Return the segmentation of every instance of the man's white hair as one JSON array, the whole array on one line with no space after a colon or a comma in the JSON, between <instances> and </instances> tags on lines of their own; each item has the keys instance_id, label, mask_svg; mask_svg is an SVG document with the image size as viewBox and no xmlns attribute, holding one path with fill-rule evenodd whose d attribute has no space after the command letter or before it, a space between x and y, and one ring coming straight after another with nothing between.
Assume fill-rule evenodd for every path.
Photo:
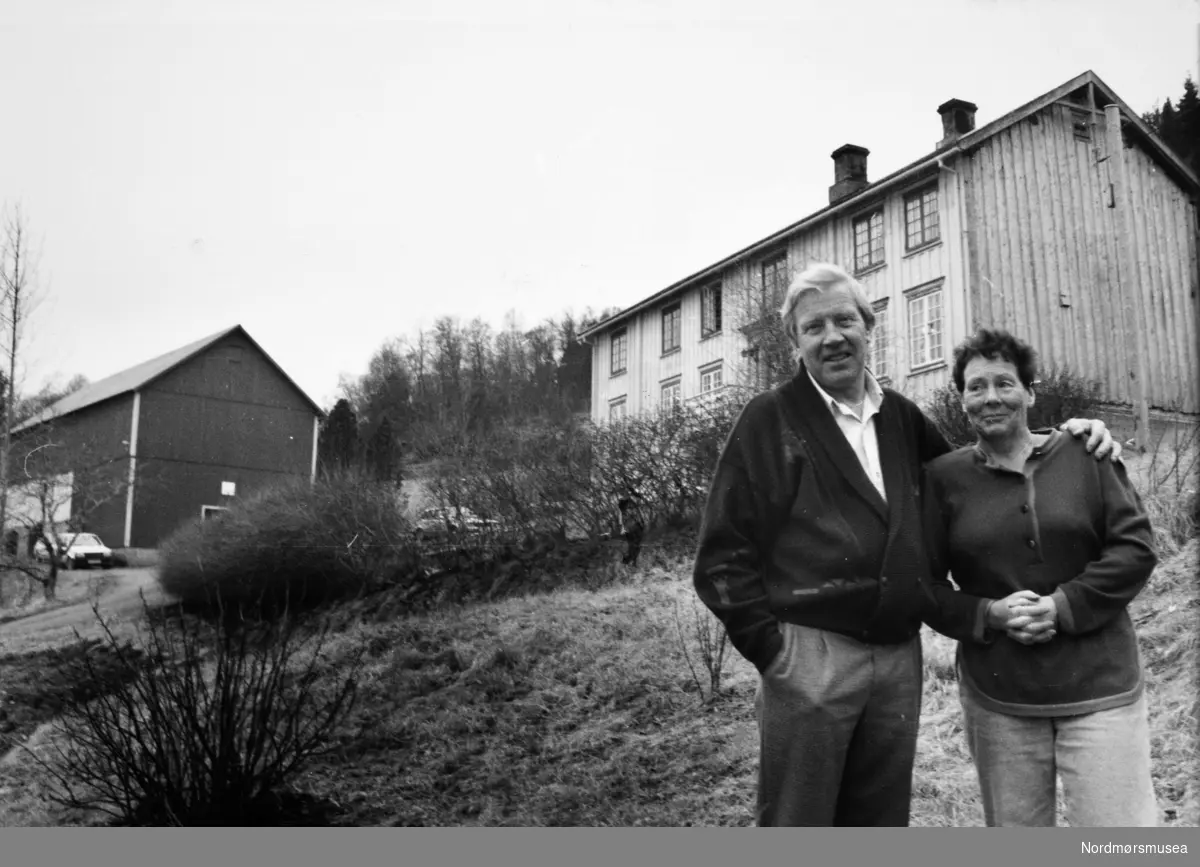
<instances>
[{"instance_id":1,"label":"man's white hair","mask_svg":"<svg viewBox=\"0 0 1200 867\"><path fill-rule=\"evenodd\" d=\"M868 332L873 330L876 320L873 308L860 284L852 276L839 266L829 263L817 263L811 265L795 277L790 284L780 311L784 331L794 347L799 345L795 310L802 299L813 292L823 292L838 288L845 289L852 297L864 321Z\"/></svg>"}]
</instances>

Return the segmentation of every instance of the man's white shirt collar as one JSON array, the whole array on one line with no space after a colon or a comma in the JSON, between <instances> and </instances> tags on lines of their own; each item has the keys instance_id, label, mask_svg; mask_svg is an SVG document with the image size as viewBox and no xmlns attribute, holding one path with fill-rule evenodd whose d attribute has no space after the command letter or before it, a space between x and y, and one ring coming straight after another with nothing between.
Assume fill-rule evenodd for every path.
<instances>
[{"instance_id":1,"label":"man's white shirt collar","mask_svg":"<svg viewBox=\"0 0 1200 867\"><path fill-rule=\"evenodd\" d=\"M864 371L866 392L862 418L862 422L880 410L884 396L882 389L878 382L869 371ZM826 406L833 411L840 411L848 415L855 416L854 410L846 403L838 400L830 395L822 388L809 371L805 368L806 374L822 398Z\"/></svg>"}]
</instances>

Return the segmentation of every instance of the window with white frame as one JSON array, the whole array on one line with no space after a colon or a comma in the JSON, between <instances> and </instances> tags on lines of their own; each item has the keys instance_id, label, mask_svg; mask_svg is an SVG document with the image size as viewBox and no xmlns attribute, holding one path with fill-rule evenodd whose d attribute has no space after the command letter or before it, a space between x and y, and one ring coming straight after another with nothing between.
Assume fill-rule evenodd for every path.
<instances>
[{"instance_id":1,"label":"window with white frame","mask_svg":"<svg viewBox=\"0 0 1200 867\"><path fill-rule=\"evenodd\" d=\"M613 333L611 339L611 363L610 371L613 376L623 372L627 369L628 353L628 330L622 329Z\"/></svg>"},{"instance_id":2,"label":"window with white frame","mask_svg":"<svg viewBox=\"0 0 1200 867\"><path fill-rule=\"evenodd\" d=\"M621 397L611 401L609 405L609 419L610 423L622 421L626 416L626 397Z\"/></svg>"},{"instance_id":3,"label":"window with white frame","mask_svg":"<svg viewBox=\"0 0 1200 867\"><path fill-rule=\"evenodd\" d=\"M723 386L723 367L721 363L717 363L700 369L700 394L706 394L718 390Z\"/></svg>"},{"instance_id":4,"label":"window with white frame","mask_svg":"<svg viewBox=\"0 0 1200 867\"><path fill-rule=\"evenodd\" d=\"M660 407L663 412L678 411L682 406L682 401L681 380L677 378L669 382L663 384L661 390L661 398Z\"/></svg>"},{"instance_id":5,"label":"window with white frame","mask_svg":"<svg viewBox=\"0 0 1200 867\"><path fill-rule=\"evenodd\" d=\"M907 300L908 318L909 368L914 369L944 360L943 337L943 295L941 283L925 288L920 288L910 293Z\"/></svg>"},{"instance_id":6,"label":"window with white frame","mask_svg":"<svg viewBox=\"0 0 1200 867\"><path fill-rule=\"evenodd\" d=\"M722 328L722 288L719 281L704 288L701 294L701 333L703 337L719 332Z\"/></svg>"},{"instance_id":7,"label":"window with white frame","mask_svg":"<svg viewBox=\"0 0 1200 867\"><path fill-rule=\"evenodd\" d=\"M879 208L871 213L855 220L853 224L855 257L854 262L855 271L860 272L884 263L883 222L883 209Z\"/></svg>"},{"instance_id":8,"label":"window with white frame","mask_svg":"<svg viewBox=\"0 0 1200 867\"><path fill-rule=\"evenodd\" d=\"M762 261L760 268L763 296L767 304L774 306L782 302L788 284L787 271L787 252L780 252Z\"/></svg>"},{"instance_id":9,"label":"window with white frame","mask_svg":"<svg viewBox=\"0 0 1200 867\"><path fill-rule=\"evenodd\" d=\"M933 242L940 238L937 185L935 184L905 196L906 250L912 250Z\"/></svg>"},{"instance_id":10,"label":"window with white frame","mask_svg":"<svg viewBox=\"0 0 1200 867\"><path fill-rule=\"evenodd\" d=\"M886 299L874 304L874 310L876 321L872 334L872 342L870 364L872 372L876 379L881 381L890 380L890 336L889 313Z\"/></svg>"},{"instance_id":11,"label":"window with white frame","mask_svg":"<svg viewBox=\"0 0 1200 867\"><path fill-rule=\"evenodd\" d=\"M677 303L664 309L662 315L662 353L666 354L680 348L681 339L681 305Z\"/></svg>"}]
</instances>

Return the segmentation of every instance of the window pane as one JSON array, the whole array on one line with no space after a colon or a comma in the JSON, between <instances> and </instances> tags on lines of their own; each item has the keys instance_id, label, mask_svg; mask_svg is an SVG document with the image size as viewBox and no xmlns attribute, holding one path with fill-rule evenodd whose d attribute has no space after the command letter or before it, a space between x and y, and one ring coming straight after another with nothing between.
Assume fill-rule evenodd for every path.
<instances>
[{"instance_id":1,"label":"window pane","mask_svg":"<svg viewBox=\"0 0 1200 867\"><path fill-rule=\"evenodd\" d=\"M923 297L909 300L909 307L910 367L921 366L924 352L922 326L925 300Z\"/></svg>"},{"instance_id":2,"label":"window pane","mask_svg":"<svg viewBox=\"0 0 1200 867\"><path fill-rule=\"evenodd\" d=\"M679 305L663 312L663 337L662 344L664 353L677 348L679 344L680 310Z\"/></svg>"},{"instance_id":3,"label":"window pane","mask_svg":"<svg viewBox=\"0 0 1200 867\"><path fill-rule=\"evenodd\" d=\"M869 220L863 219L855 222L854 226L855 244L855 270L862 270L870 265L870 226Z\"/></svg>"},{"instance_id":4,"label":"window pane","mask_svg":"<svg viewBox=\"0 0 1200 867\"><path fill-rule=\"evenodd\" d=\"M906 246L911 248L920 244L921 231L920 220L920 204L919 199L910 199L906 201Z\"/></svg>"},{"instance_id":5,"label":"window pane","mask_svg":"<svg viewBox=\"0 0 1200 867\"><path fill-rule=\"evenodd\" d=\"M928 311L927 316L929 340L928 361L939 360L942 356L942 332L941 291L928 295Z\"/></svg>"},{"instance_id":6,"label":"window pane","mask_svg":"<svg viewBox=\"0 0 1200 867\"><path fill-rule=\"evenodd\" d=\"M721 329L721 289L719 284L703 289L701 295L702 304L701 309L701 327L702 335L708 335Z\"/></svg>"},{"instance_id":7,"label":"window pane","mask_svg":"<svg viewBox=\"0 0 1200 867\"><path fill-rule=\"evenodd\" d=\"M781 255L764 262L762 266L763 293L772 300L781 298L783 293L786 289L786 255Z\"/></svg>"},{"instance_id":8,"label":"window pane","mask_svg":"<svg viewBox=\"0 0 1200 867\"><path fill-rule=\"evenodd\" d=\"M883 227L883 221L882 212L876 212L871 218L870 241L870 257L872 264L878 264L884 262Z\"/></svg>"},{"instance_id":9,"label":"window pane","mask_svg":"<svg viewBox=\"0 0 1200 867\"><path fill-rule=\"evenodd\" d=\"M618 373L626 369L627 359L627 332L623 331L616 334L612 337L610 372L614 374Z\"/></svg>"},{"instance_id":10,"label":"window pane","mask_svg":"<svg viewBox=\"0 0 1200 867\"><path fill-rule=\"evenodd\" d=\"M888 312L886 308L876 310L876 325L874 330L872 360L872 368L876 378L884 378L889 376L888 361Z\"/></svg>"},{"instance_id":11,"label":"window pane","mask_svg":"<svg viewBox=\"0 0 1200 867\"><path fill-rule=\"evenodd\" d=\"M937 191L934 189L929 191L923 196L922 203L925 224L924 241L930 242L939 238L939 219L937 203Z\"/></svg>"}]
</instances>

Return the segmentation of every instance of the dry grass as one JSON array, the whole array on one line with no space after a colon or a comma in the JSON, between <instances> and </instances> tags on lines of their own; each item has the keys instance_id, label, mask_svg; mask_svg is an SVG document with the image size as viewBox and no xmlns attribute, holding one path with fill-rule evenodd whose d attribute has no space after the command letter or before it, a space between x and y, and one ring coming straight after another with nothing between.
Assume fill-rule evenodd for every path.
<instances>
[{"instance_id":1,"label":"dry grass","mask_svg":"<svg viewBox=\"0 0 1200 867\"><path fill-rule=\"evenodd\" d=\"M19 617L91 600L107 589L113 583L114 574L111 570L88 569L84 570L60 570L54 601L44 600L41 586L15 571L0 572L0 623Z\"/></svg>"},{"instance_id":2,"label":"dry grass","mask_svg":"<svg viewBox=\"0 0 1200 867\"><path fill-rule=\"evenodd\" d=\"M1200 427L1170 426L1158 433L1144 453L1128 452L1123 456L1131 479L1141 495L1154 527L1160 558L1165 559L1176 555L1188 541L1197 535L1197 492L1200 488Z\"/></svg>"}]
</instances>

